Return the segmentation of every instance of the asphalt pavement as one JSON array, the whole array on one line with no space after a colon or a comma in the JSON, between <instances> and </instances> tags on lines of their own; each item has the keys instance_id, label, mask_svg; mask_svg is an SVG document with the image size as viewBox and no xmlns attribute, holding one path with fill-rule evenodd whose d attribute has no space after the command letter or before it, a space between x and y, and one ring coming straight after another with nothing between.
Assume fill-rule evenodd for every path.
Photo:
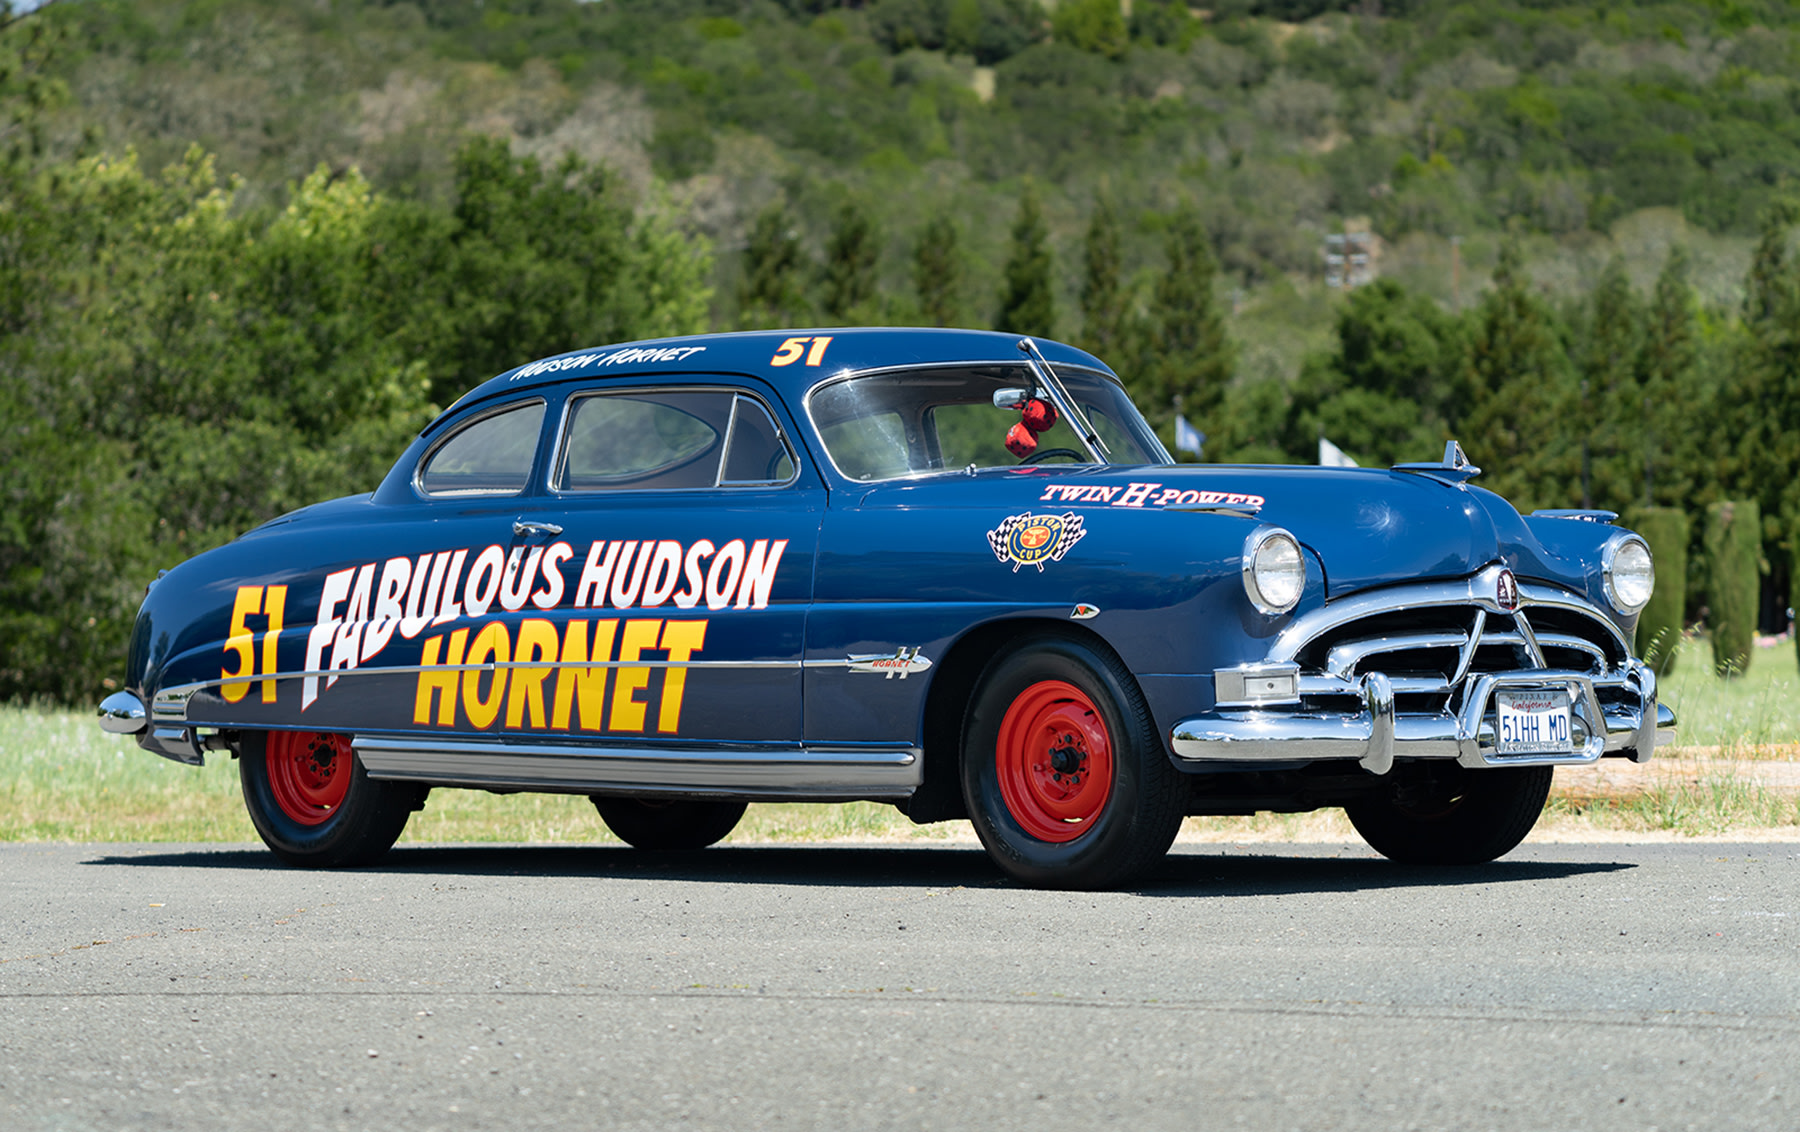
<instances>
[{"instance_id":1,"label":"asphalt pavement","mask_svg":"<svg viewBox=\"0 0 1800 1132\"><path fill-rule=\"evenodd\" d=\"M1529 844L1494 866L1446 871L1394 867L1359 846L1182 845L1150 880L1130 892L1059 895L1014 887L970 847L728 847L664 858L613 847L403 847L374 869L320 874L282 868L258 846L0 844L0 1130L705 1128L1250 1129L1782 1129L1800 1128L1800 844Z\"/></svg>"}]
</instances>

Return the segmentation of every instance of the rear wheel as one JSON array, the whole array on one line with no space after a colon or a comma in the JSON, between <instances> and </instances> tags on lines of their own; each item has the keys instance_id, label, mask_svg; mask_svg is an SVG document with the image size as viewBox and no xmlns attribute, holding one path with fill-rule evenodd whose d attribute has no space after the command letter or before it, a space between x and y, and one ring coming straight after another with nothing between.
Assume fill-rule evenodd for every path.
<instances>
[{"instance_id":1,"label":"rear wheel","mask_svg":"<svg viewBox=\"0 0 1800 1132\"><path fill-rule=\"evenodd\" d=\"M1364 840L1379 853L1397 862L1424 865L1469 865L1490 862L1514 849L1532 829L1546 802L1555 769L1551 766L1472 770L1453 764L1434 768L1427 775L1399 782L1381 795L1345 806L1346 814Z\"/></svg>"},{"instance_id":2,"label":"rear wheel","mask_svg":"<svg viewBox=\"0 0 1800 1132\"><path fill-rule=\"evenodd\" d=\"M369 864L380 858L396 842L417 802L421 788L413 784L371 780L344 734L279 731L246 733L240 753L239 772L247 810L265 845L286 864L307 867L337 867Z\"/></svg>"},{"instance_id":3,"label":"rear wheel","mask_svg":"<svg viewBox=\"0 0 1800 1132\"><path fill-rule=\"evenodd\" d=\"M1186 785L1168 759L1140 692L1119 661L1075 639L1047 637L1025 642L992 661L981 680L965 722L961 772L968 811L987 852L1002 869L1022 882L1047 888L1096 889L1124 884L1165 855L1182 820Z\"/></svg>"},{"instance_id":4,"label":"rear wheel","mask_svg":"<svg viewBox=\"0 0 1800 1132\"><path fill-rule=\"evenodd\" d=\"M748 807L744 802L693 800L654 801L636 798L596 795L590 798L607 827L624 842L638 849L665 851L698 850L712 845L725 838L737 825Z\"/></svg>"}]
</instances>

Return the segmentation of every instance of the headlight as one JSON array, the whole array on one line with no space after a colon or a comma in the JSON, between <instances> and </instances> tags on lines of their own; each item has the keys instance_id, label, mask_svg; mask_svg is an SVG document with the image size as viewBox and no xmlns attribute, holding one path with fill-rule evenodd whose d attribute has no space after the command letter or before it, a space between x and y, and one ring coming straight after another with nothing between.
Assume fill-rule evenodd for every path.
<instances>
[{"instance_id":1,"label":"headlight","mask_svg":"<svg viewBox=\"0 0 1800 1132\"><path fill-rule=\"evenodd\" d=\"M1625 536L1609 543L1603 553L1602 565L1606 597L1621 614L1636 614L1649 602L1654 590L1654 567L1651 553L1647 545L1635 536Z\"/></svg>"},{"instance_id":2,"label":"headlight","mask_svg":"<svg viewBox=\"0 0 1800 1132\"><path fill-rule=\"evenodd\" d=\"M1288 612L1298 603L1305 583L1305 567L1300 547L1292 535L1278 528L1264 527L1252 533L1245 545L1242 570L1245 589L1252 604L1263 613L1273 616Z\"/></svg>"}]
</instances>

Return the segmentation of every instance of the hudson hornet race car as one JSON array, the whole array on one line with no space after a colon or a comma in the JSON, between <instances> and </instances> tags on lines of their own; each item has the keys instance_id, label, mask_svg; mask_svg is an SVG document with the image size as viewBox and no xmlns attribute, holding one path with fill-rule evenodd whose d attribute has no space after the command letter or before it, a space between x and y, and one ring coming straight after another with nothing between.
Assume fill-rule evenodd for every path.
<instances>
[{"instance_id":1,"label":"hudson hornet race car","mask_svg":"<svg viewBox=\"0 0 1800 1132\"><path fill-rule=\"evenodd\" d=\"M1512 850L1541 813L1554 767L1618 756L1646 762L1675 723L1632 645L1636 619L1654 586L1649 548L1601 512L1519 512L1485 489L1454 441L1439 461L1379 469L1176 464L1100 360L1058 343L961 330L835 329L698 336L587 349L520 366L477 387L425 429L374 492L297 510L170 570L148 590L132 635L125 688L101 704L101 725L185 764L230 751L256 828L279 859L302 866L373 862L436 788L583 793L622 840L646 850L698 849L727 836L751 801L879 800L921 823L968 817L998 867L1034 886L1097 887L1127 883L1166 853L1184 816L1342 808L1373 848L1400 862L1481 863Z\"/></svg>"}]
</instances>

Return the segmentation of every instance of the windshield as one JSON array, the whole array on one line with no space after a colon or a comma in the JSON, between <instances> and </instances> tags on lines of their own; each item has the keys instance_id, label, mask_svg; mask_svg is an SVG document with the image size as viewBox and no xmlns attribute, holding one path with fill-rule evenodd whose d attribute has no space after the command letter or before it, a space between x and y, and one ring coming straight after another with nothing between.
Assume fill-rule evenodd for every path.
<instances>
[{"instance_id":1,"label":"windshield","mask_svg":"<svg viewBox=\"0 0 1800 1132\"><path fill-rule=\"evenodd\" d=\"M1048 396L1034 385L1030 369L1023 364L912 370L855 377L818 388L807 401L813 420L835 466L852 480L871 481L971 467L1015 467L1029 462L1092 463L1097 461L1068 422L1057 418L1046 425ZM1116 465L1169 463L1168 456L1116 380L1092 371L1057 367L1055 372L1089 420Z\"/></svg>"}]
</instances>

